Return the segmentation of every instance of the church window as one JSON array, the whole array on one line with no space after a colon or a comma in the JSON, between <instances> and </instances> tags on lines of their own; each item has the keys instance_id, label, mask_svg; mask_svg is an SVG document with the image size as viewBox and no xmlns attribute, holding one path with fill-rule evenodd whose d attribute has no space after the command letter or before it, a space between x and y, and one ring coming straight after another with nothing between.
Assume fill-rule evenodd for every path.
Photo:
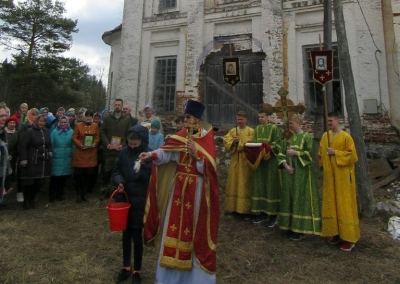
<instances>
[{"instance_id":1,"label":"church window","mask_svg":"<svg viewBox=\"0 0 400 284\"><path fill-rule=\"evenodd\" d=\"M319 50L319 46L303 46L304 72L305 70L304 76L305 100L307 107L307 112L309 115L315 113L321 113L324 108L324 98L322 88L323 86L317 82L313 80L313 73L311 61L310 56L310 51ZM340 116L344 114L342 94L342 87L341 83L340 74L338 54L338 50L337 46L333 46L333 72L334 77L332 83L333 94L331 98L327 97L328 103L328 110L337 112Z\"/></svg>"},{"instance_id":2,"label":"church window","mask_svg":"<svg viewBox=\"0 0 400 284\"><path fill-rule=\"evenodd\" d=\"M156 58L155 83L154 98L154 102L157 112L164 113L173 112L175 109L175 101L176 79L176 69L177 61L176 57L165 57L161 58Z\"/></svg>"},{"instance_id":3,"label":"church window","mask_svg":"<svg viewBox=\"0 0 400 284\"><path fill-rule=\"evenodd\" d=\"M160 0L159 5L159 9L160 11L169 9L173 9L176 8L177 2L176 4L177 0Z\"/></svg>"}]
</instances>

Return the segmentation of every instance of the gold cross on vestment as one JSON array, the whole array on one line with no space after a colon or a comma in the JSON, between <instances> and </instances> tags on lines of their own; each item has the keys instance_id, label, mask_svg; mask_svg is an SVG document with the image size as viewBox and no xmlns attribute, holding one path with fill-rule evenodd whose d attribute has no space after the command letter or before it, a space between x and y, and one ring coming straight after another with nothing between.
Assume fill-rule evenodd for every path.
<instances>
[{"instance_id":1,"label":"gold cross on vestment","mask_svg":"<svg viewBox=\"0 0 400 284\"><path fill-rule=\"evenodd\" d=\"M287 98L289 92L283 87L281 87L277 94L282 98L276 102L274 107L267 103L263 103L263 107L267 113L276 113L278 117L283 120L284 126L284 130L282 135L285 139L289 139L292 135L292 133L289 129L289 121L294 114L299 113L301 114L305 112L306 108L303 103L299 103L298 105L294 105L293 101Z\"/></svg>"}]
</instances>

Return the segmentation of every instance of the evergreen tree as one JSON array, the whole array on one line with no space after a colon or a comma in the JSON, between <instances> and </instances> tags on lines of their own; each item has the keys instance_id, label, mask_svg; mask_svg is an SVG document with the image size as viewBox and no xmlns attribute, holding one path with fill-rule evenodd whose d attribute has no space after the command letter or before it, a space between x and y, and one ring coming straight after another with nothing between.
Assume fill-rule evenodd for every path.
<instances>
[{"instance_id":1,"label":"evergreen tree","mask_svg":"<svg viewBox=\"0 0 400 284\"><path fill-rule=\"evenodd\" d=\"M31 106L39 107L46 106L54 110L61 105L74 107L78 105L101 109L105 107L105 89L100 81L93 76L89 75L90 68L79 60L74 58L65 58L61 54L70 49L73 40L72 34L78 32L76 28L77 20L72 20L64 17L65 10L63 2L56 0L26 0L15 5L12 0L8 0L6 4L0 6L0 20L4 22L0 23L0 45L14 51L12 63L5 61L0 66L0 101L6 101L9 106L15 108L22 102L26 102Z\"/></svg>"},{"instance_id":2,"label":"evergreen tree","mask_svg":"<svg viewBox=\"0 0 400 284\"><path fill-rule=\"evenodd\" d=\"M0 19L4 22L0 25L1 35L0 43L10 49L18 51L19 54L24 57L24 63L27 68L34 64L37 59L41 57L55 56L70 49L72 41L72 34L78 32L76 28L77 20L73 20L63 17L65 10L63 2L47 0L26 0L16 5L7 5L0 8Z\"/></svg>"}]
</instances>

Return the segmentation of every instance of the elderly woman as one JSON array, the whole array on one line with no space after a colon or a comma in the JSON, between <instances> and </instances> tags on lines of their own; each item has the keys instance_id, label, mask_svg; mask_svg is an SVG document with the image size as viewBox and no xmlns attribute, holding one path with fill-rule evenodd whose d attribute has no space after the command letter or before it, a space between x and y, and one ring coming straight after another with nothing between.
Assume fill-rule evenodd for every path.
<instances>
[{"instance_id":1,"label":"elderly woman","mask_svg":"<svg viewBox=\"0 0 400 284\"><path fill-rule=\"evenodd\" d=\"M26 114L26 121L24 122L21 121L18 128L18 123L17 121L18 135L18 148L22 148L20 144L25 133L25 132L33 126L39 114L39 110L35 108L31 108L33 109L28 110ZM17 201L20 202L24 202L23 186L22 183L23 183L21 179L21 170L17 170ZM13 118L15 116L13 116L9 118Z\"/></svg>"},{"instance_id":2,"label":"elderly woman","mask_svg":"<svg viewBox=\"0 0 400 284\"><path fill-rule=\"evenodd\" d=\"M24 209L36 209L35 200L36 193L41 189L45 181L45 178L50 176L50 161L52 154L51 139L48 131L45 127L46 123L46 118L43 114L38 116L34 124L30 128L26 130L21 139L19 153L19 161L21 168L21 178L24 196Z\"/></svg>"},{"instance_id":3,"label":"elderly woman","mask_svg":"<svg viewBox=\"0 0 400 284\"><path fill-rule=\"evenodd\" d=\"M139 124L140 124L146 127L150 130L151 126L151 122L154 120L158 120L160 124L160 128L159 129L161 133L163 133L163 129L161 121L159 117L155 116L155 109L150 105L146 105L141 113L142 116L138 119Z\"/></svg>"},{"instance_id":4,"label":"elderly woman","mask_svg":"<svg viewBox=\"0 0 400 284\"><path fill-rule=\"evenodd\" d=\"M70 127L68 118L66 116L62 116L59 121L55 129L51 133L51 140L53 151L53 155L51 171L51 177L49 187L49 201L53 203L56 199L60 201L64 199L64 188L68 178L72 173L72 155L74 147L72 141L72 136L74 131Z\"/></svg>"},{"instance_id":5,"label":"elderly woman","mask_svg":"<svg viewBox=\"0 0 400 284\"><path fill-rule=\"evenodd\" d=\"M74 176L76 183L77 196L76 201L77 203L84 202L89 202L86 193L92 190L93 180L95 177L95 172L98 161L97 158L97 147L100 141L100 132L97 124L92 122L94 113L90 110L86 110L83 117L83 121L78 123L75 127L72 140L76 148L74 152L72 164L74 168Z\"/></svg>"}]
</instances>

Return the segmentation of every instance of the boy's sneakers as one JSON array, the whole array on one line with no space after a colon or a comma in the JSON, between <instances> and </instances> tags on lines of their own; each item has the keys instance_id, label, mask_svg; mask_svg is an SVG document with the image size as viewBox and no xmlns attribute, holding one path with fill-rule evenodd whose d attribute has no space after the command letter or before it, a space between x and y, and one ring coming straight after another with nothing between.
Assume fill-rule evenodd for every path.
<instances>
[{"instance_id":1,"label":"boy's sneakers","mask_svg":"<svg viewBox=\"0 0 400 284\"><path fill-rule=\"evenodd\" d=\"M253 223L256 224L260 223L266 220L267 220L268 216L264 213L260 213L259 215L255 216L252 220Z\"/></svg>"},{"instance_id":2,"label":"boy's sneakers","mask_svg":"<svg viewBox=\"0 0 400 284\"><path fill-rule=\"evenodd\" d=\"M276 224L277 226L277 216L275 215L270 215L269 218L269 220L267 221L265 226L271 228L275 227Z\"/></svg>"},{"instance_id":3,"label":"boy's sneakers","mask_svg":"<svg viewBox=\"0 0 400 284\"><path fill-rule=\"evenodd\" d=\"M289 240L292 235L293 233L294 235L294 232L290 230L288 231L286 231L283 235L284 238L289 238Z\"/></svg>"},{"instance_id":4,"label":"boy's sneakers","mask_svg":"<svg viewBox=\"0 0 400 284\"><path fill-rule=\"evenodd\" d=\"M335 245L339 244L340 240L340 238L337 234L336 236L329 237L327 241L330 245Z\"/></svg>"},{"instance_id":5,"label":"boy's sneakers","mask_svg":"<svg viewBox=\"0 0 400 284\"><path fill-rule=\"evenodd\" d=\"M297 241L299 241L303 239L304 237L305 239L305 235L301 233L296 233L296 232L292 234L291 233L290 240Z\"/></svg>"},{"instance_id":6,"label":"boy's sneakers","mask_svg":"<svg viewBox=\"0 0 400 284\"><path fill-rule=\"evenodd\" d=\"M344 242L340 247L341 250L349 252L355 247L355 244L350 242Z\"/></svg>"},{"instance_id":7,"label":"boy's sneakers","mask_svg":"<svg viewBox=\"0 0 400 284\"><path fill-rule=\"evenodd\" d=\"M132 272L132 270L128 270L124 268L122 269L121 269L119 273L117 278L116 279L116 283L120 283L126 280L131 276Z\"/></svg>"},{"instance_id":8,"label":"boy's sneakers","mask_svg":"<svg viewBox=\"0 0 400 284\"><path fill-rule=\"evenodd\" d=\"M142 281L142 279L139 272L135 271L132 276L132 284L140 284Z\"/></svg>"}]
</instances>

